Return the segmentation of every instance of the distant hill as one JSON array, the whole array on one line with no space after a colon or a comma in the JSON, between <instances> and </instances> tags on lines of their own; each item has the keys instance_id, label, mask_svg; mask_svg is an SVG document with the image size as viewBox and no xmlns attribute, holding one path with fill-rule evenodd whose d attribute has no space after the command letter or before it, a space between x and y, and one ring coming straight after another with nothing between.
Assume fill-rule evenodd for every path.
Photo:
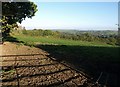
<instances>
[{"instance_id":1,"label":"distant hill","mask_svg":"<svg viewBox=\"0 0 120 87\"><path fill-rule=\"evenodd\" d=\"M106 36L111 35L117 35L118 33L118 31L114 30L70 30L58 29L59 30L55 29L57 30L51 30L54 31L58 31L62 33L76 34L80 34L87 33L97 36L102 35L108 35Z\"/></svg>"},{"instance_id":2,"label":"distant hill","mask_svg":"<svg viewBox=\"0 0 120 87\"><path fill-rule=\"evenodd\" d=\"M80 31L78 30L69 30L61 29L58 29L54 30L51 31L58 31L62 33L64 33L75 34Z\"/></svg>"}]
</instances>

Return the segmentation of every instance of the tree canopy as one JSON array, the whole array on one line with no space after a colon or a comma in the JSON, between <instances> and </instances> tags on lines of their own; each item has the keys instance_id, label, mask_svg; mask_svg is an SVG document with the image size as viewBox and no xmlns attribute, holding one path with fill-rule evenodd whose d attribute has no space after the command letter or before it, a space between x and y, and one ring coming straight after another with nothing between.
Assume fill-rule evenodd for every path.
<instances>
[{"instance_id":1,"label":"tree canopy","mask_svg":"<svg viewBox=\"0 0 120 87\"><path fill-rule=\"evenodd\" d=\"M37 11L37 5L32 2L29 1L25 2L14 2L14 0L11 2L2 2L2 20L1 18L2 25L2 29L3 37L7 36L8 34L9 36L10 31L13 27L17 27L17 22L21 23L24 19L25 21L26 16L28 18L33 18L31 17L35 16L35 14Z\"/></svg>"}]
</instances>

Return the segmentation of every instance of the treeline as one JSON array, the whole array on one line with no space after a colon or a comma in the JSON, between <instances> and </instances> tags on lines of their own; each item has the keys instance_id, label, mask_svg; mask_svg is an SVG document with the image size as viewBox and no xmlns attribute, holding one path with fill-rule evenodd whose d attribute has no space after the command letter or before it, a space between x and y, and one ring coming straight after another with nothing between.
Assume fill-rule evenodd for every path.
<instances>
[{"instance_id":1,"label":"treeline","mask_svg":"<svg viewBox=\"0 0 120 87\"><path fill-rule=\"evenodd\" d=\"M26 35L35 36L58 36L59 34L60 33L56 31L54 32L50 30L44 30L40 29L36 30L38 29L30 30L24 30L26 29L22 30L22 34Z\"/></svg>"},{"instance_id":2,"label":"treeline","mask_svg":"<svg viewBox=\"0 0 120 87\"><path fill-rule=\"evenodd\" d=\"M117 35L113 35L115 34L111 35L111 34L106 36L104 35L96 35L89 33L80 33L72 34L63 32L48 30L37 29L31 30L24 30L26 29L19 31L19 33L21 33L25 35L34 36L50 36L58 38L66 39L75 40L88 41L89 42L96 41L106 43L112 45L116 45L120 44L118 43L118 39Z\"/></svg>"},{"instance_id":3,"label":"treeline","mask_svg":"<svg viewBox=\"0 0 120 87\"><path fill-rule=\"evenodd\" d=\"M59 36L62 38L70 39L75 40L87 41L90 42L95 41L102 42L112 45L118 45L119 44L118 41L118 37L115 35L111 35L107 36L109 35L105 36L104 35L100 35L96 36L98 35L93 35L89 33L77 34L73 34L63 33Z\"/></svg>"}]
</instances>

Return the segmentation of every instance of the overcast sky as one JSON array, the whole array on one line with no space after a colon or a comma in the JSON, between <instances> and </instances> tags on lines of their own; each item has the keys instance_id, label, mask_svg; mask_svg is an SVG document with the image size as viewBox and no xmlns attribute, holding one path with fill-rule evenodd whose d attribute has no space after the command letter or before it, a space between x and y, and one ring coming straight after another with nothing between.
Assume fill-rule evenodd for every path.
<instances>
[{"instance_id":1,"label":"overcast sky","mask_svg":"<svg viewBox=\"0 0 120 87\"><path fill-rule=\"evenodd\" d=\"M117 30L117 26L115 24L119 23L118 22L118 3L116 2L35 2L36 5L37 3L38 9L38 10L35 16L31 19L26 19L26 20L22 22L22 26L25 26L27 30L28 29L35 29L33 28L42 29L83 29L81 30L85 29L89 30L94 29L94 30L99 29L97 30L101 29L112 30Z\"/></svg>"}]
</instances>

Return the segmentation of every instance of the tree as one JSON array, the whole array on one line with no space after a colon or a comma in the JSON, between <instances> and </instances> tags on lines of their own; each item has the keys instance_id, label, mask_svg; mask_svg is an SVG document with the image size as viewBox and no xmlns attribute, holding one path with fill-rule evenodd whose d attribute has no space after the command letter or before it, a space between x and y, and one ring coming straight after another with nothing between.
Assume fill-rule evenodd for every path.
<instances>
[{"instance_id":1,"label":"tree","mask_svg":"<svg viewBox=\"0 0 120 87\"><path fill-rule=\"evenodd\" d=\"M3 37L9 36L9 34L11 30L12 29L17 26L17 22L21 23L24 19L25 20L26 17L31 18L34 16L35 16L35 14L37 11L37 5L36 5L32 2L29 1L25 2L14 2L14 0L11 2L2 2L2 20L1 18L2 26L2 33Z\"/></svg>"}]
</instances>

